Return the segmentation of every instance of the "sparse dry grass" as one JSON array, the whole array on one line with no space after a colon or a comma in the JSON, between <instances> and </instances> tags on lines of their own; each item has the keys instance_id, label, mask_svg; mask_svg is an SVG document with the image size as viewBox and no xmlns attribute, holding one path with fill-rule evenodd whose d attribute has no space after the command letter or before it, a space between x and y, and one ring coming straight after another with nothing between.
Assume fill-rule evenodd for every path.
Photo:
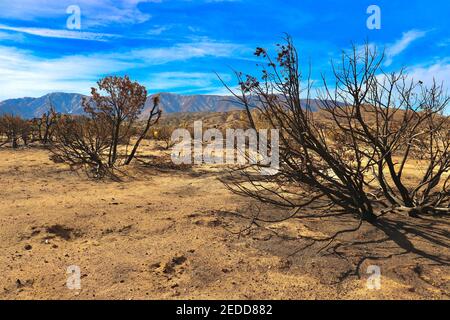
<instances>
[{"instance_id":1,"label":"sparse dry grass","mask_svg":"<svg viewBox=\"0 0 450 320\"><path fill-rule=\"evenodd\" d=\"M360 279L355 276L341 278L353 265L349 263L366 252L389 253L400 252L393 241L387 241L342 249L347 253L345 260L334 255L322 256L313 249L289 256L303 244L294 238L299 234L327 234L340 222L325 224L320 222L291 220L264 228L254 229L239 238L226 230L242 228L246 223L229 213L244 210L248 207L248 201L229 192L217 179L221 174L220 167L185 167L181 168L137 162L130 168L122 183L95 182L68 170L67 165L50 162L48 152L40 149L0 149L0 236L2 240L0 247L0 297L4 299L283 299L315 299L319 298L342 299L449 299L449 267L411 253L380 261L366 260L362 266ZM382 289L378 291L367 290L365 268L374 262L382 267ZM82 290L78 292L66 288L66 268L71 265L80 265L82 276ZM449 248L426 243L423 237L416 235L411 240L418 248L449 260ZM382 239L383 235L369 226L359 231L353 240ZM437 221L432 228L440 232L439 240L448 242L449 230L447 221ZM162 151L156 151L144 143L145 150L139 153L143 161L152 161L151 156L160 156ZM416 168L412 166L407 173L413 177Z\"/></svg>"}]
</instances>

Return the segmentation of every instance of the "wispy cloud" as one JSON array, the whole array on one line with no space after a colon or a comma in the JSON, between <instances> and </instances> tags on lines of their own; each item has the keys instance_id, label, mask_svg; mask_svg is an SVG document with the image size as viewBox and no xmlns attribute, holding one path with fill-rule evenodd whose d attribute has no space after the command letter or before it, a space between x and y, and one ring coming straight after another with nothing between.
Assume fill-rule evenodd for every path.
<instances>
[{"instance_id":1,"label":"wispy cloud","mask_svg":"<svg viewBox=\"0 0 450 320\"><path fill-rule=\"evenodd\" d=\"M34 96L39 96L52 91L62 91L87 93L90 87L95 84L95 81L100 75L110 73L119 72L132 67L132 63L97 55L81 56L72 56L50 59L41 58L32 54L31 52L14 48L0 46L0 100L13 97Z\"/></svg>"},{"instance_id":2,"label":"wispy cloud","mask_svg":"<svg viewBox=\"0 0 450 320\"><path fill-rule=\"evenodd\" d=\"M173 27L168 25L166 26L156 26L153 28L147 31L147 35L160 35L164 32L172 28Z\"/></svg>"},{"instance_id":3,"label":"wispy cloud","mask_svg":"<svg viewBox=\"0 0 450 320\"><path fill-rule=\"evenodd\" d=\"M450 38L446 38L448 39L445 39L437 43L439 44L436 44L440 47L445 47L450 46Z\"/></svg>"},{"instance_id":4,"label":"wispy cloud","mask_svg":"<svg viewBox=\"0 0 450 320\"><path fill-rule=\"evenodd\" d=\"M409 47L411 43L425 36L427 32L418 30L411 30L402 34L402 38L392 44L387 46L386 51L386 58L385 65L389 67L392 63L394 58L400 54L404 51Z\"/></svg>"},{"instance_id":5,"label":"wispy cloud","mask_svg":"<svg viewBox=\"0 0 450 320\"><path fill-rule=\"evenodd\" d=\"M16 42L23 42L25 39L26 38L22 35L24 34L17 33L13 33L0 31L0 40L8 40Z\"/></svg>"},{"instance_id":6,"label":"wispy cloud","mask_svg":"<svg viewBox=\"0 0 450 320\"><path fill-rule=\"evenodd\" d=\"M141 23L151 19L151 14L143 13L139 8L139 4L147 2L161 2L161 0L79 0L75 1L71 0L50 1L46 0L21 0L19 1L0 1L0 18L16 19L27 21L31 21L38 19L53 17L65 17L67 7L74 4L78 5L81 9L83 27L90 27L100 25L131 23Z\"/></svg>"},{"instance_id":7,"label":"wispy cloud","mask_svg":"<svg viewBox=\"0 0 450 320\"><path fill-rule=\"evenodd\" d=\"M448 93L449 86L450 82L450 60L449 58L441 60L435 61L430 64L425 64L413 66L407 69L408 76L416 82L421 81L425 86L430 87L432 86L434 81L439 85L443 85L443 89ZM446 111L448 115L450 112L450 106L447 106Z\"/></svg>"},{"instance_id":8,"label":"wispy cloud","mask_svg":"<svg viewBox=\"0 0 450 320\"><path fill-rule=\"evenodd\" d=\"M0 46L0 100L16 97L44 95L49 92L60 91L77 92L87 94L90 88L101 77L109 74L128 73L132 76L134 71L141 69L173 62L181 69L180 62L194 58L211 57L223 57L236 55L244 48L237 44L208 41L196 43L183 43L168 47L135 50L126 52L102 52L86 55L73 55L56 58L43 58L30 51L11 47ZM148 75L142 80L153 88L158 86L159 90L188 86L195 87L212 86L214 74L197 73L167 72L165 73Z\"/></svg>"},{"instance_id":9,"label":"wispy cloud","mask_svg":"<svg viewBox=\"0 0 450 320\"><path fill-rule=\"evenodd\" d=\"M212 72L207 73L201 72L195 72L191 73L185 72L164 72L150 75L147 81L149 88L153 91L162 91L169 90L171 91L180 89L184 92L207 91L211 90L212 88L217 89L217 87L223 88L216 74ZM231 76L228 74L220 74L221 78L227 81L231 80Z\"/></svg>"},{"instance_id":10,"label":"wispy cloud","mask_svg":"<svg viewBox=\"0 0 450 320\"><path fill-rule=\"evenodd\" d=\"M207 40L203 40L198 42L174 44L174 46L166 47L153 48L133 50L128 53L128 56L134 59L146 61L148 64L157 65L175 61L179 61L188 60L193 58L212 57L227 57L235 55L237 58L240 53L246 51L246 47L239 44L224 42L218 42Z\"/></svg>"},{"instance_id":11,"label":"wispy cloud","mask_svg":"<svg viewBox=\"0 0 450 320\"><path fill-rule=\"evenodd\" d=\"M450 84L450 59L441 59L428 64L422 64L413 66L406 69L408 76L416 81L421 81L428 86L432 85L434 80L438 83L444 83L444 86L448 87L448 84Z\"/></svg>"},{"instance_id":12,"label":"wispy cloud","mask_svg":"<svg viewBox=\"0 0 450 320\"><path fill-rule=\"evenodd\" d=\"M10 31L22 33L42 37L58 38L73 39L83 40L98 41L107 41L108 39L120 37L119 36L110 34L100 33L87 32L66 30L62 30L42 28L13 27L4 25L0 25L0 30Z\"/></svg>"}]
</instances>

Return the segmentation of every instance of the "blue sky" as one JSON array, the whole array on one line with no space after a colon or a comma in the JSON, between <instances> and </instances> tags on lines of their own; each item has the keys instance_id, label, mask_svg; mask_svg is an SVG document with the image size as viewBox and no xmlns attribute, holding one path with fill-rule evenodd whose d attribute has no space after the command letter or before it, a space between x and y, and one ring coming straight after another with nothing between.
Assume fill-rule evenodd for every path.
<instances>
[{"instance_id":1,"label":"blue sky","mask_svg":"<svg viewBox=\"0 0 450 320\"><path fill-rule=\"evenodd\" d=\"M186 94L221 94L226 92L213 72L217 72L227 81L233 83L232 69L253 73L256 61L253 53L256 46L271 47L280 41L284 31L292 35L305 64L311 62L313 69L312 77L319 81L321 72L329 71L330 59L337 59L342 49L348 49L352 43L363 44L366 40L386 50L387 58L383 68L394 71L405 65L414 78L429 83L433 78L450 84L450 0L427 1L333 0L314 1L234 0L78 0L0 0L0 100L28 96L39 96L56 91L88 93L97 79L106 75L127 75L145 85L150 93L165 91ZM366 25L368 7L374 3L381 9L381 30L369 30ZM81 30L68 30L66 22L69 16L66 11L70 5L77 5L81 10Z\"/></svg>"}]
</instances>

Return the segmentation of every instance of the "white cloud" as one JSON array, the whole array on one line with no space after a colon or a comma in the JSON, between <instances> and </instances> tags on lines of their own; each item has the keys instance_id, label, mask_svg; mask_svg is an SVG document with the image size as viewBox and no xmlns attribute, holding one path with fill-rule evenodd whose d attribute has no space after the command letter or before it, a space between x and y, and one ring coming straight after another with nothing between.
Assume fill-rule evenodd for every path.
<instances>
[{"instance_id":1,"label":"white cloud","mask_svg":"<svg viewBox=\"0 0 450 320\"><path fill-rule=\"evenodd\" d=\"M71 56L53 59L46 59L34 56L31 52L5 47L0 47L0 100L14 97L33 96L40 96L46 93L56 91L60 91L88 93L90 87L94 85L96 80L103 74L118 72L134 66L129 62L100 56L101 55L81 56Z\"/></svg>"},{"instance_id":2,"label":"white cloud","mask_svg":"<svg viewBox=\"0 0 450 320\"><path fill-rule=\"evenodd\" d=\"M148 30L147 33L149 35L159 35L168 30L171 29L172 26L166 25L168 26L156 26L152 29Z\"/></svg>"},{"instance_id":3,"label":"white cloud","mask_svg":"<svg viewBox=\"0 0 450 320\"><path fill-rule=\"evenodd\" d=\"M179 93L184 94L198 94L213 95L226 96L230 96L231 98L232 94L221 84L218 84L220 85L208 87L196 88L188 90L184 90L183 92L179 92Z\"/></svg>"},{"instance_id":4,"label":"white cloud","mask_svg":"<svg viewBox=\"0 0 450 320\"><path fill-rule=\"evenodd\" d=\"M431 64L423 65L418 65L410 67L406 69L408 76L416 81L422 81L425 85L430 86L433 82L433 78L439 84L443 82L446 89L450 87L450 59L445 59L443 60L436 61Z\"/></svg>"},{"instance_id":5,"label":"white cloud","mask_svg":"<svg viewBox=\"0 0 450 320\"><path fill-rule=\"evenodd\" d=\"M407 69L408 76L416 82L422 81L426 87L431 87L434 80L438 85L442 85L444 92L448 94L448 90L450 89L450 59L443 59L445 60L436 61L431 64L427 65L419 65L413 66ZM446 110L447 114L450 115L450 105L447 105Z\"/></svg>"},{"instance_id":6,"label":"white cloud","mask_svg":"<svg viewBox=\"0 0 450 320\"><path fill-rule=\"evenodd\" d=\"M386 51L386 58L385 65L389 66L393 63L393 58L397 56L407 49L412 42L425 36L427 32L418 30L411 30L402 34L402 38L394 43L387 46Z\"/></svg>"},{"instance_id":7,"label":"white cloud","mask_svg":"<svg viewBox=\"0 0 450 320\"><path fill-rule=\"evenodd\" d=\"M208 88L216 88L213 86L221 83L214 72L207 73L201 72L194 72L190 73L186 72L164 72L155 74L149 76L149 80L147 81L149 89L153 91L160 91L171 90L181 88L184 92L188 92L200 90L208 90ZM227 74L221 74L222 79L228 81L232 78Z\"/></svg>"},{"instance_id":8,"label":"white cloud","mask_svg":"<svg viewBox=\"0 0 450 320\"><path fill-rule=\"evenodd\" d=\"M18 1L0 1L0 18L4 18L31 21L38 19L56 17L68 17L66 10L68 6L75 4L81 8L82 28L100 25L107 25L113 23L139 23L144 22L150 19L151 15L141 12L138 7L139 4L147 2L160 2L160 0L78 0L74 2L73 0L61 0L57 1L51 0L22 0Z\"/></svg>"},{"instance_id":9,"label":"white cloud","mask_svg":"<svg viewBox=\"0 0 450 320\"><path fill-rule=\"evenodd\" d=\"M194 58L235 56L237 51L243 49L239 45L228 43L212 42L202 41L204 42L178 44L172 47L144 49L125 52L109 52L86 55L74 55L55 58L47 58L36 56L33 52L11 47L0 46L0 100L28 96L40 96L50 92L58 91L75 92L87 94L98 79L104 75L128 72L132 75L133 69L139 69L171 62L188 60ZM212 84L212 75L207 76L201 73L184 74L180 73L164 73L158 76L152 76L161 88L174 88L178 86L208 86ZM150 83L150 88L155 86Z\"/></svg>"},{"instance_id":10,"label":"white cloud","mask_svg":"<svg viewBox=\"0 0 450 320\"><path fill-rule=\"evenodd\" d=\"M448 38L443 40L437 44L440 47L446 47L450 45L450 38Z\"/></svg>"},{"instance_id":11,"label":"white cloud","mask_svg":"<svg viewBox=\"0 0 450 320\"><path fill-rule=\"evenodd\" d=\"M23 35L24 34L16 33L12 33L0 31L0 40L10 40L16 42L24 42L25 38Z\"/></svg>"},{"instance_id":12,"label":"white cloud","mask_svg":"<svg viewBox=\"0 0 450 320\"><path fill-rule=\"evenodd\" d=\"M111 38L115 38L119 36L110 34L98 33L77 31L65 30L61 30L41 28L12 27L4 25L0 25L0 30L4 30L28 34L43 37L59 38L72 39L86 40L97 41L106 41Z\"/></svg>"},{"instance_id":13,"label":"white cloud","mask_svg":"<svg viewBox=\"0 0 450 320\"><path fill-rule=\"evenodd\" d=\"M432 62L428 63L414 65L406 68L404 71L408 84L411 80L415 85L417 85L421 82L425 88L430 88L435 81L437 85L442 86L444 93L449 94L448 90L450 89L450 59L446 58L447 59L436 60ZM387 81L387 76L384 74L380 74L376 76L380 82ZM418 85L414 90L416 94L420 94L422 89ZM447 110L449 113L450 109L450 105L448 105Z\"/></svg>"},{"instance_id":14,"label":"white cloud","mask_svg":"<svg viewBox=\"0 0 450 320\"><path fill-rule=\"evenodd\" d=\"M171 47L167 47L143 49L134 50L128 53L130 58L144 60L153 65L157 65L167 63L173 61L181 61L194 58L211 57L227 57L247 49L241 45L232 43L203 40L198 42L177 44Z\"/></svg>"}]
</instances>

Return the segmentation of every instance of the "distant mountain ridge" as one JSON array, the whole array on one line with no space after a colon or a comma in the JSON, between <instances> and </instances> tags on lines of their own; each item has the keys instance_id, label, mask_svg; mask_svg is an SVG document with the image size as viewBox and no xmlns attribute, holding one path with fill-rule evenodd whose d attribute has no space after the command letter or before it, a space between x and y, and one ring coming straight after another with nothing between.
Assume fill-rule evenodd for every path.
<instances>
[{"instance_id":1,"label":"distant mountain ridge","mask_svg":"<svg viewBox=\"0 0 450 320\"><path fill-rule=\"evenodd\" d=\"M236 103L236 99L230 96L208 95L182 95L170 93L160 93L160 105L163 111L167 113L188 112L223 112L240 109L240 108ZM155 95L151 95L147 100L146 107L144 110L144 114L147 108L151 108L153 104L151 98Z\"/></svg>"},{"instance_id":2,"label":"distant mountain ridge","mask_svg":"<svg viewBox=\"0 0 450 320\"><path fill-rule=\"evenodd\" d=\"M72 114L79 115L84 113L82 105L82 100L85 96L80 94L56 92L48 94L38 98L32 98L28 97L15 99L11 99L0 102L0 114L10 114L19 115L25 118L30 118L39 117L49 109L51 104L55 107L56 111L65 114ZM208 95L195 95L187 96L169 93L160 93L160 106L166 113L185 112L206 112L213 111L222 112L239 109L237 105L231 101L233 97ZM152 96L149 96L144 109L145 114L152 106Z\"/></svg>"},{"instance_id":3,"label":"distant mountain ridge","mask_svg":"<svg viewBox=\"0 0 450 320\"><path fill-rule=\"evenodd\" d=\"M42 116L45 112L49 110L51 103L58 113L80 115L84 113L82 105L82 99L87 96L75 93L68 93L58 92L48 94L38 98L32 98L28 97L16 99L11 99L0 102L0 114L9 114L20 115L21 117L29 119ZM168 93L160 93L160 105L165 113L190 112L225 112L242 108L236 103L236 98L230 96L208 95L183 95ZM152 105L152 96L149 96L144 109L143 114L147 114ZM317 109L318 101L313 100L310 107L314 110Z\"/></svg>"},{"instance_id":4,"label":"distant mountain ridge","mask_svg":"<svg viewBox=\"0 0 450 320\"><path fill-rule=\"evenodd\" d=\"M50 107L50 103L54 105L57 112L68 114L82 114L83 110L81 103L82 99L84 96L80 94L56 92L54 93L48 94L38 98L32 98L28 97L15 99L11 99L0 102L0 114L8 114L19 115L24 118L28 119L42 116Z\"/></svg>"}]
</instances>

